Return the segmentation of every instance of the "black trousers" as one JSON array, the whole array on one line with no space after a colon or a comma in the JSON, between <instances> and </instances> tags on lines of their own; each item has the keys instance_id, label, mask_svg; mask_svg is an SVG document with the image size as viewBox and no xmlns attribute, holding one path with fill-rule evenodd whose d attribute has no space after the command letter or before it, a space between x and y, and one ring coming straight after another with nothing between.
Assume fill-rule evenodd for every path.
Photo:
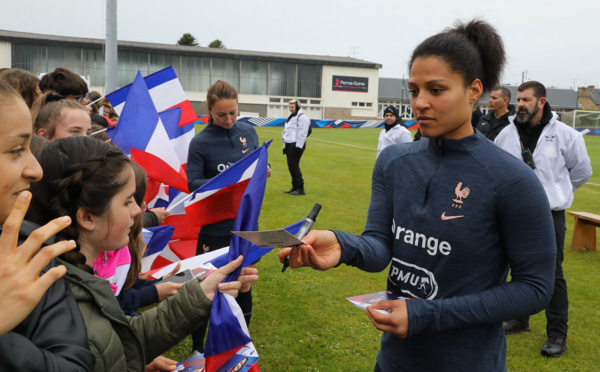
<instances>
[{"instance_id":1,"label":"black trousers","mask_svg":"<svg viewBox=\"0 0 600 372\"><path fill-rule=\"evenodd\" d=\"M285 152L289 171L292 178L292 189L304 189L304 183L301 170L299 166L300 160L306 147L306 142L301 149L296 147L296 143L285 143Z\"/></svg>"},{"instance_id":2,"label":"black trousers","mask_svg":"<svg viewBox=\"0 0 600 372\"><path fill-rule=\"evenodd\" d=\"M546 330L547 332L547 337L567 338L568 326L568 310L569 306L566 279L565 281L562 265L564 258L564 244L566 232L566 225L565 210L559 211L552 211L556 239L557 251L556 260L555 283L554 291L550 302L545 311L547 322ZM529 316L516 319L525 324L529 323Z\"/></svg>"},{"instance_id":3,"label":"black trousers","mask_svg":"<svg viewBox=\"0 0 600 372\"><path fill-rule=\"evenodd\" d=\"M220 236L213 236L200 233L199 236L197 248L197 255L200 254L228 246L230 244L231 234ZM252 290L245 293L239 293L236 301L240 307L244 316L247 326L249 326L252 313ZM193 350L197 350L203 353L204 351L204 341L206 334L208 323L208 321L197 328L192 334L192 338Z\"/></svg>"}]
</instances>

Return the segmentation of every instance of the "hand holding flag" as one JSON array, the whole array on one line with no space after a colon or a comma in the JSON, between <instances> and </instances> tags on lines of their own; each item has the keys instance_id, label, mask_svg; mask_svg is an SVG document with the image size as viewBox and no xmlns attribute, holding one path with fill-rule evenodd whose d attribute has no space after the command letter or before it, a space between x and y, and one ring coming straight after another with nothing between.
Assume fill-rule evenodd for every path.
<instances>
[{"instance_id":1,"label":"hand holding flag","mask_svg":"<svg viewBox=\"0 0 600 372\"><path fill-rule=\"evenodd\" d=\"M242 263L244 257L240 256L235 260L230 262L207 277L200 285L204 293L211 301L213 300L217 290L221 293L237 297L239 290L244 283L251 283L258 280L258 270L254 268L243 268L240 275L236 281L223 282L228 275L238 269L238 268Z\"/></svg>"},{"instance_id":2,"label":"hand holding flag","mask_svg":"<svg viewBox=\"0 0 600 372\"><path fill-rule=\"evenodd\" d=\"M243 347L247 346L255 352L242 312L236 302L229 296L217 293L213 300L205 350L207 372L215 371ZM234 231L245 231L254 230L257 225L265 190L268 162L267 146L263 145L255 151L259 152L258 159L254 160L249 168L253 169L252 176L242 196L234 226ZM233 234L228 254L228 261L239 260L240 254L246 260L253 244ZM227 276L223 281L227 282L237 279L240 272L238 268ZM206 183L216 183L216 178ZM253 371L259 370L253 367Z\"/></svg>"}]
</instances>

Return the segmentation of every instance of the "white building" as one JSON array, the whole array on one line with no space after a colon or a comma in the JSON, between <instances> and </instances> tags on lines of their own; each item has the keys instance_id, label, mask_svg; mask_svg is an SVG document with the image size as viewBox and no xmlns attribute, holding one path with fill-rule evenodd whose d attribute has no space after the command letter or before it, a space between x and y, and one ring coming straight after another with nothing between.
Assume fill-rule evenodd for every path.
<instances>
[{"instance_id":1,"label":"white building","mask_svg":"<svg viewBox=\"0 0 600 372\"><path fill-rule=\"evenodd\" d=\"M239 108L241 112L257 114L264 117L284 117L288 116L287 103L294 98L299 98L307 114L314 119L335 119L356 120L377 118L380 64L347 57L322 56L276 53L119 41L118 46L118 85L123 86L132 82L138 70L145 76L172 65L197 114L206 114L206 107L202 103L206 98L206 90L211 84L220 79L232 83L239 92ZM100 39L75 38L7 31L0 30L0 68L21 68L37 74L53 71L57 67L65 67L89 79L91 89L104 94L104 41Z\"/></svg>"}]
</instances>

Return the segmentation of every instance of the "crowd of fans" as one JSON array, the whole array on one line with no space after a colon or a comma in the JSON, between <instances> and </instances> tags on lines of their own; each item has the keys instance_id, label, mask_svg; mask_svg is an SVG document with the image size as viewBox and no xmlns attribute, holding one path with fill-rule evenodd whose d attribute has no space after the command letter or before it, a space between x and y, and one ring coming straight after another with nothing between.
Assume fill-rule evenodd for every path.
<instances>
[{"instance_id":1,"label":"crowd of fans","mask_svg":"<svg viewBox=\"0 0 600 372\"><path fill-rule=\"evenodd\" d=\"M4 299L0 319L0 356L6 369L32 371L108 371L141 370L151 371L174 370L177 362L160 356L208 320L213 297L216 290L236 296L241 288L258 279L256 268L244 268L237 281L222 283L225 276L241 264L241 257L218 270L202 281L195 279L183 284L139 278L145 244L141 234L143 225L159 225L169 213L162 209L141 211L145 208L146 173L109 140L104 129L116 123L118 116L108 101L96 92L88 92L87 84L80 76L64 68L58 68L40 78L22 69L5 69L0 72L0 135L1 140L0 170L4 174L0 199L0 222L3 226L0 242L3 259L0 265L0 295ZM128 270L127 279L118 285L107 280L119 266ZM154 302L157 306L139 315L136 310ZM178 267L162 279L177 273Z\"/></svg>"},{"instance_id":2,"label":"crowd of fans","mask_svg":"<svg viewBox=\"0 0 600 372\"><path fill-rule=\"evenodd\" d=\"M589 180L593 172L582 135L559 121L547 101L545 88L540 82L526 82L517 89L517 108L510 107L510 94L498 84L505 61L503 41L492 26L478 19L431 36L416 47L409 61L411 106L421 129L413 142L396 108L387 107L374 170L371 199L365 230L360 236L340 231L310 231L301 245L281 250L278 257L292 268L334 269L343 263L371 272L389 269L387 291L407 298L380 302L366 309L368 318L383 335L374 371L446 371L469 370L506 371L506 334L529 331L529 315L545 309L547 317L547 339L540 354L559 358L567 349L568 296L562 268L565 233L565 210L571 206L574 191ZM97 92L90 92L83 78L62 67L39 78L21 69L0 69L0 223L3 227L0 237L0 299L0 358L4 369L30 371L76 371L175 370L175 361L160 356L191 333L194 339L194 354L203 351L204 329L216 290L236 296L248 324L252 311L251 283L258 279L256 268L245 267L236 282L221 282L243 262L241 257L202 280L194 279L182 284L139 278L145 245L141 235L142 226L157 225L169 214L163 209L145 210L146 173L109 140L104 130L119 120L112 105ZM258 136L251 126L236 121L238 114L237 90L228 82L218 81L208 89L209 124L190 143L187 171L189 187L192 191L258 147ZM308 134L292 135L283 135L293 181L289 194L304 195L304 184L298 166ZM197 255L229 244L233 219L201 227ZM490 114L476 120L476 102L485 91L490 91ZM292 101L286 131L291 124L308 129L297 102ZM125 269L128 274L122 282L111 280ZM138 308L156 303L155 307L140 314Z\"/></svg>"}]
</instances>

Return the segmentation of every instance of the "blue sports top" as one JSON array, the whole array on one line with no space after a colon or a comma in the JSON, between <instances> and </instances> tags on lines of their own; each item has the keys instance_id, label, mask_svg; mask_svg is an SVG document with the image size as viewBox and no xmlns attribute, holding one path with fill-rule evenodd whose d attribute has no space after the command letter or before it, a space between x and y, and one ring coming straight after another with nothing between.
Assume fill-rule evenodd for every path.
<instances>
[{"instance_id":1,"label":"blue sports top","mask_svg":"<svg viewBox=\"0 0 600 372\"><path fill-rule=\"evenodd\" d=\"M416 142L392 145L383 150L376 162L373 173L371 199L365 228L361 236L334 231L343 249L340 262L371 272L383 271L391 262L387 280L387 290L414 299L407 301L408 319L408 338L402 339L390 333L384 333L377 361L383 371L506 371L506 342L501 321L541 311L549 302L553 289L556 246L550 209L545 192L534 172L525 164L497 147L480 133L457 140L425 139ZM509 265L512 271L510 282L506 282Z\"/></svg>"}]
</instances>

